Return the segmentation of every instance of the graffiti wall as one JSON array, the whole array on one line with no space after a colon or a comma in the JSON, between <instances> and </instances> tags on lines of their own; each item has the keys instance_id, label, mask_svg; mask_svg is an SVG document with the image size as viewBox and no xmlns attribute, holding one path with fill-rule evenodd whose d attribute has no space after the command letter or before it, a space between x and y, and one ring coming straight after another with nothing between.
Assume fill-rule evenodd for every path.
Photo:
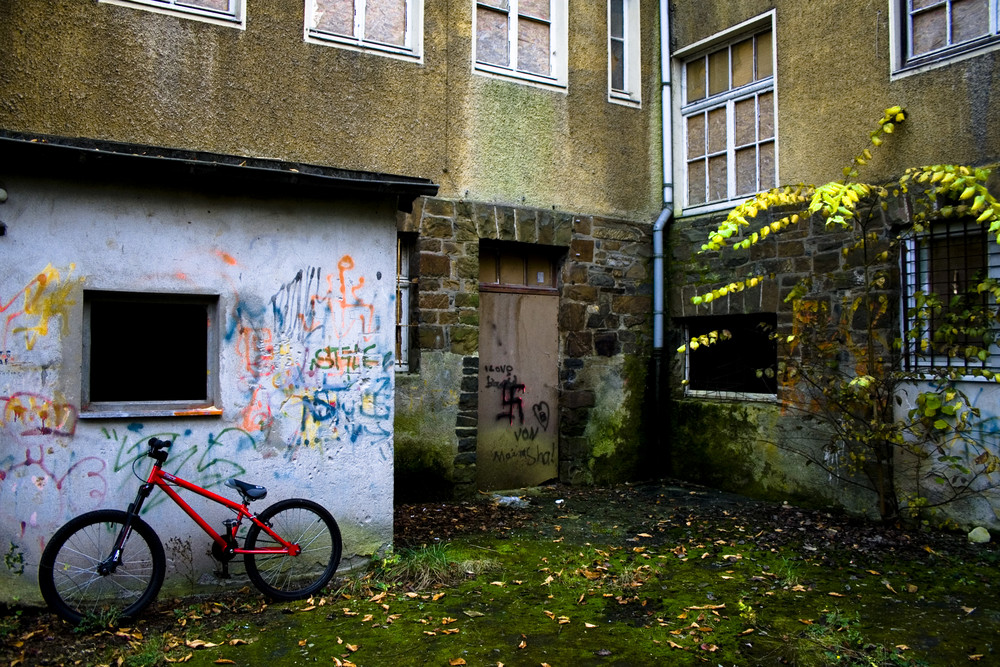
<instances>
[{"instance_id":1,"label":"graffiti wall","mask_svg":"<svg viewBox=\"0 0 1000 667\"><path fill-rule=\"evenodd\" d=\"M328 507L340 524L345 542L345 562L374 553L391 543L394 362L395 203L382 200L245 200L201 194L76 184L2 175L10 197L3 210L8 233L0 239L0 419L0 548L24 555L25 573L0 572L12 584L3 594L37 602L33 569L49 536L75 514L103 507L125 508L139 485L132 467L143 475L150 467L142 453L150 437L174 440L167 470L224 496L233 493L221 484L231 476L268 487L268 495L257 510L286 497L309 497ZM208 406L166 414L136 410L96 411L83 399L91 361L85 353L89 319L84 311L90 291L211 296L209 367L215 392ZM215 568L204 556L210 539L163 495L154 495L142 510L165 544L188 545L189 554L167 555L172 564L185 563L201 578ZM168 378L191 350L169 344L119 360L152 382ZM194 496L188 499L213 524L229 517ZM113 325L132 332L154 324L123 319Z\"/></svg>"}]
</instances>

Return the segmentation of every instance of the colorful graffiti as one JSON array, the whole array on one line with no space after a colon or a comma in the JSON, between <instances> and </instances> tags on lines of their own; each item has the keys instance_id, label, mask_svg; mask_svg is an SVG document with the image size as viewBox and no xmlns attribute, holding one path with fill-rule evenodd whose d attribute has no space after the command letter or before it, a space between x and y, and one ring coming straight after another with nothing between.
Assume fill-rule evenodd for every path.
<instances>
[{"instance_id":1,"label":"colorful graffiti","mask_svg":"<svg viewBox=\"0 0 1000 667\"><path fill-rule=\"evenodd\" d=\"M19 431L20 436L56 435L63 436L73 435L76 429L78 413L74 406L64 401L57 400L34 393L18 392L8 396L0 396L0 404L3 408L0 412L0 423Z\"/></svg>"},{"instance_id":2,"label":"colorful graffiti","mask_svg":"<svg viewBox=\"0 0 1000 667\"><path fill-rule=\"evenodd\" d=\"M0 347L9 355L8 344L10 335L23 335L26 349L32 351L38 339L48 335L51 321L55 318L63 315L66 308L77 303L72 299L73 292L79 281L64 280L59 271L49 264L24 287L6 302L0 302L0 313L4 318L3 336L0 340ZM67 318L62 317L63 335L68 331ZM66 274L71 274L76 266L71 264Z\"/></svg>"},{"instance_id":3,"label":"colorful graffiti","mask_svg":"<svg viewBox=\"0 0 1000 667\"><path fill-rule=\"evenodd\" d=\"M48 447L41 445L25 448L23 458L11 453L0 464L0 483L4 483L4 490L14 494L18 488L16 482L7 490L8 481L19 478L18 471L22 469L28 473L33 473L30 478L34 486L41 491L51 483L58 492L63 492L69 479L81 479L89 488L82 492L96 504L102 502L107 492L108 486L103 473L107 466L104 460L95 456L88 456L75 461L60 474L46 459L51 452Z\"/></svg>"},{"instance_id":4,"label":"colorful graffiti","mask_svg":"<svg viewBox=\"0 0 1000 667\"><path fill-rule=\"evenodd\" d=\"M225 428L217 434L210 432L205 436L196 436L189 428L182 432L159 431L154 433L145 433L145 424L134 422L121 432L114 428L102 430L104 437L118 445L112 470L115 474L137 462L144 472L148 472L149 461L146 457L146 443L153 437L173 441L167 469L172 473L207 489L221 486L225 480L243 475L247 470L234 459L246 459L247 453L256 451L257 443L249 433L238 428ZM143 508L143 514L166 500L166 496L157 493ZM132 489L135 480L127 476L121 476L122 488Z\"/></svg>"},{"instance_id":5,"label":"colorful graffiti","mask_svg":"<svg viewBox=\"0 0 1000 667\"><path fill-rule=\"evenodd\" d=\"M343 255L332 274L316 266L299 270L291 280L281 285L265 307L255 309L241 300L233 311L225 337L231 341L240 360L240 385L246 402L239 419L240 427L250 433L261 433L265 438L279 417L292 417L299 427L286 446L290 457L301 446L317 447L328 441L358 442L362 434L385 440L391 435L391 370L394 352L382 350L372 288L368 288L351 255Z\"/></svg>"}]
</instances>

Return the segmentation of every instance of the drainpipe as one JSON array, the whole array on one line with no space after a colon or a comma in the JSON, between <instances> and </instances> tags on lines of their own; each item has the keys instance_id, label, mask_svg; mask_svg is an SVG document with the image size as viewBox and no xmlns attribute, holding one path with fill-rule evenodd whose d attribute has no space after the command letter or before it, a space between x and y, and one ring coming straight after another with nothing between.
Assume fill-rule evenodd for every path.
<instances>
[{"instance_id":1,"label":"drainpipe","mask_svg":"<svg viewBox=\"0 0 1000 667\"><path fill-rule=\"evenodd\" d=\"M661 111L663 196L663 208L653 226L653 310L654 414L663 416L662 398L665 315L664 262L664 235L669 229L673 211L672 104L670 50L670 31L669 0L660 0ZM665 424L661 422L654 427L654 437L656 452L667 464L667 470L670 470Z\"/></svg>"}]
</instances>

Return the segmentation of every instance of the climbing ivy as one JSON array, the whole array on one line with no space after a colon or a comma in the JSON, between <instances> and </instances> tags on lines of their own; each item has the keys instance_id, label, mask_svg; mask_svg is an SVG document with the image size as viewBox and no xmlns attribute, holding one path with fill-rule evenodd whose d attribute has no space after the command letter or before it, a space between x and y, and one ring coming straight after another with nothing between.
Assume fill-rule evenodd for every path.
<instances>
[{"instance_id":1,"label":"climbing ivy","mask_svg":"<svg viewBox=\"0 0 1000 667\"><path fill-rule=\"evenodd\" d=\"M824 447L789 447L843 480L875 491L880 515L886 520L924 513L936 506L991 489L1000 461L979 435L982 416L961 388L970 376L1000 382L1000 373L986 365L1000 325L1000 281L987 276L979 278L967 293L940 295L918 288L905 310L910 326L902 336L897 319L896 259L903 246L943 221L972 218L1000 244L1000 204L987 187L990 169L946 164L910 168L890 184L859 181L862 169L908 117L903 107L886 108L864 147L842 171L843 179L820 185L797 184L764 191L732 208L696 254L710 257L745 252L768 239L817 220L843 239L840 283L815 275L795 285L785 299L792 309L792 324L774 334L780 349L778 369L783 405L812 415L825 425ZM752 271L709 288L690 299L699 307L780 277ZM719 331L694 337L677 349L678 353L695 353L700 348L725 342L730 333ZM902 490L896 484L901 475L909 476ZM920 362L903 364L904 352Z\"/></svg>"}]
</instances>

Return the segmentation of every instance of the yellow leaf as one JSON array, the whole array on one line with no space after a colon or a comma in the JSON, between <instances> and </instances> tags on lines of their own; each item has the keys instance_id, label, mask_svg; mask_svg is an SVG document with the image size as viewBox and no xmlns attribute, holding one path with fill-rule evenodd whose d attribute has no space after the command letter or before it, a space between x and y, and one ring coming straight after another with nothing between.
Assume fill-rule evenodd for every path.
<instances>
[{"instance_id":1,"label":"yellow leaf","mask_svg":"<svg viewBox=\"0 0 1000 667\"><path fill-rule=\"evenodd\" d=\"M213 648L219 646L219 644L208 642L198 639L185 641L185 645L189 648L193 648L197 649L204 648Z\"/></svg>"},{"instance_id":2,"label":"yellow leaf","mask_svg":"<svg viewBox=\"0 0 1000 667\"><path fill-rule=\"evenodd\" d=\"M518 645L519 650L520 649L523 649L527 647L527 645L526 641L522 640Z\"/></svg>"},{"instance_id":3,"label":"yellow leaf","mask_svg":"<svg viewBox=\"0 0 1000 667\"><path fill-rule=\"evenodd\" d=\"M596 628L597 626L588 622L585 622L584 624L585 628L592 629L592 628Z\"/></svg>"},{"instance_id":4,"label":"yellow leaf","mask_svg":"<svg viewBox=\"0 0 1000 667\"><path fill-rule=\"evenodd\" d=\"M461 658L456 658L449 660L449 665L454 666L465 665L467 664L465 660Z\"/></svg>"},{"instance_id":5,"label":"yellow leaf","mask_svg":"<svg viewBox=\"0 0 1000 667\"><path fill-rule=\"evenodd\" d=\"M232 646L243 645L245 645L249 643L245 640L237 638L229 640L228 644Z\"/></svg>"}]
</instances>

